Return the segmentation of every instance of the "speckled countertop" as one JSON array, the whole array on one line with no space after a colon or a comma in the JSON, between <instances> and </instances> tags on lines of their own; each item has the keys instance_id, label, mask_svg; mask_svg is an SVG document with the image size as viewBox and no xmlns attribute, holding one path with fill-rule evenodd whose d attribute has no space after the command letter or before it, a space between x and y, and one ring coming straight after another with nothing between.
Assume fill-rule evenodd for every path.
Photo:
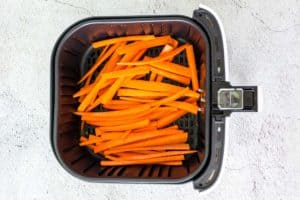
<instances>
[{"instance_id":1,"label":"speckled countertop","mask_svg":"<svg viewBox=\"0 0 300 200\"><path fill-rule=\"evenodd\" d=\"M0 2L0 129L1 134L0 145L0 199L108 199L112 200L119 199L125 200L142 199L209 199L213 200L226 199L236 200L261 199L289 199L293 200L300 199L300 89L299 78L300 72L300 0L259 1L231 0L218 1L214 0L194 1L165 0L161 1L142 0L128 1L109 1L89 0L80 1L58 0L13 0ZM182 14L190 16L199 3L205 4L215 10L222 20L227 37L228 47L230 81L234 83L252 84L261 86L263 90L263 111L259 113L242 113L233 114L228 121L228 152L224 167L224 172L217 185L210 193L201 194L192 188L192 183L180 185L137 185L115 184L94 184L81 181L71 176L62 169L52 154L49 142L49 110L50 54L55 41L64 29L77 20L91 16L146 14Z\"/></svg>"}]
</instances>

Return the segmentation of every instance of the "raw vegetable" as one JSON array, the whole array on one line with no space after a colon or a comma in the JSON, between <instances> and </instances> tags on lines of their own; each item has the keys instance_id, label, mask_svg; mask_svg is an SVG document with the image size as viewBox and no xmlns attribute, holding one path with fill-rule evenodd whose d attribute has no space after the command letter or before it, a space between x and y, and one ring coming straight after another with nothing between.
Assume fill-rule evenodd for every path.
<instances>
[{"instance_id":1,"label":"raw vegetable","mask_svg":"<svg viewBox=\"0 0 300 200\"><path fill-rule=\"evenodd\" d=\"M103 40L92 44L92 48L102 48L101 53L92 66L79 81L80 89L72 96L78 99L79 105L74 114L81 118L81 128L83 132L85 125L93 126L95 131L87 136L80 136L79 145L91 149L94 153L101 154L108 160L99 161L101 166L138 165L151 164L176 166L182 164L186 154L193 154L198 152L192 149L188 143L188 133L178 127L174 122L188 113L195 115L204 109L198 107L197 102L202 100L202 96L197 73L197 67L193 50L193 46L187 43L180 45L178 41L170 36L137 35ZM174 57L186 50L188 66L177 64L172 61ZM157 57L148 57L144 55L148 50L160 46L164 47ZM168 79L174 82L171 83L162 82Z\"/></svg>"}]
</instances>

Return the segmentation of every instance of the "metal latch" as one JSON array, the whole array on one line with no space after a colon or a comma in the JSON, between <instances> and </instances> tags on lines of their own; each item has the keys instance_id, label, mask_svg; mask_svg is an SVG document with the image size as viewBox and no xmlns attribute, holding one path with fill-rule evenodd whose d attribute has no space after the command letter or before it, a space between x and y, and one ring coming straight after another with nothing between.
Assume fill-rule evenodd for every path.
<instances>
[{"instance_id":1,"label":"metal latch","mask_svg":"<svg viewBox=\"0 0 300 200\"><path fill-rule=\"evenodd\" d=\"M218 91L217 100L217 104L219 109L222 110L242 110L244 107L244 92L242 88L220 88Z\"/></svg>"},{"instance_id":2,"label":"metal latch","mask_svg":"<svg viewBox=\"0 0 300 200\"><path fill-rule=\"evenodd\" d=\"M228 82L224 82L220 81L222 82L213 82L212 87L212 112L215 114L228 116L230 113L235 112L253 112L257 111L258 107L257 102L257 86L233 86Z\"/></svg>"}]
</instances>

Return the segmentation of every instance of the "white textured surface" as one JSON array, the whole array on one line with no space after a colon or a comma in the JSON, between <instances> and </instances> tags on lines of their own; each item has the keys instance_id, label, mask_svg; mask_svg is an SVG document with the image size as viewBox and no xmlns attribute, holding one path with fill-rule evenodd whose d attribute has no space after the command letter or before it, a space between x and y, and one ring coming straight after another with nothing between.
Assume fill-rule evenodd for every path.
<instances>
[{"instance_id":1,"label":"white textured surface","mask_svg":"<svg viewBox=\"0 0 300 200\"><path fill-rule=\"evenodd\" d=\"M59 0L31 1L7 1L1 0L0 5L0 128L1 135L0 146L0 199L153 199L238 199L300 199L300 100L299 80L300 72L300 2L296 0L260 1L225 0L185 1L174 0L156 1L117 1L113 0L105 1L94 0L76 1ZM223 175L218 186L208 194L202 195L192 188L192 184L176 185L140 185L98 184L83 182L71 176L61 168L51 152L49 141L49 65L51 51L55 41L64 29L77 20L91 16L146 14L182 14L190 16L199 3L206 4L218 13L223 22L228 42L230 81L248 84L259 84L263 89L264 104L262 113L233 114L230 118L228 152Z\"/></svg>"}]
</instances>

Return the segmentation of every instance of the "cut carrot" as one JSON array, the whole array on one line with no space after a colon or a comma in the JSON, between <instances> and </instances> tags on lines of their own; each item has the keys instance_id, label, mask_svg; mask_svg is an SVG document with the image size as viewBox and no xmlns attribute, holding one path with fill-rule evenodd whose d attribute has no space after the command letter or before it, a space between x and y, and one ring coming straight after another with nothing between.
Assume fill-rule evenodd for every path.
<instances>
[{"instance_id":1,"label":"cut carrot","mask_svg":"<svg viewBox=\"0 0 300 200\"><path fill-rule=\"evenodd\" d=\"M138 105L140 104L137 104L133 105L135 104L127 105L116 105L104 104L103 107L109 110L123 110L136 107Z\"/></svg>"},{"instance_id":2,"label":"cut carrot","mask_svg":"<svg viewBox=\"0 0 300 200\"><path fill-rule=\"evenodd\" d=\"M156 164L161 165L176 166L181 166L182 165L182 161L168 161L170 162L164 162L158 163Z\"/></svg>"},{"instance_id":3,"label":"cut carrot","mask_svg":"<svg viewBox=\"0 0 300 200\"><path fill-rule=\"evenodd\" d=\"M192 80L192 86L194 91L197 91L199 88L198 78L196 66L195 57L193 49L193 46L191 45L187 45L186 50L187 59L189 67L191 72Z\"/></svg>"},{"instance_id":4,"label":"cut carrot","mask_svg":"<svg viewBox=\"0 0 300 200\"><path fill-rule=\"evenodd\" d=\"M164 44L176 45L177 41L172 38L168 35L166 36L157 37L151 40L144 41L140 41L134 42L125 46L124 47L117 50L117 52L121 55L126 53L129 52L145 49L151 48L159 46L166 45Z\"/></svg>"},{"instance_id":5,"label":"cut carrot","mask_svg":"<svg viewBox=\"0 0 300 200\"><path fill-rule=\"evenodd\" d=\"M92 45L93 48L99 48L104 46L113 44L123 42L133 41L138 40L150 40L155 38L155 36L153 35L136 35L134 36L130 36L114 38L110 39L102 40L97 42L93 42Z\"/></svg>"},{"instance_id":6,"label":"cut carrot","mask_svg":"<svg viewBox=\"0 0 300 200\"><path fill-rule=\"evenodd\" d=\"M185 44L171 51L159 56L145 61L146 60L134 62L120 62L116 64L118 65L144 65L153 63L157 62L161 62L169 59L172 58L181 52L186 49L187 44Z\"/></svg>"},{"instance_id":7,"label":"cut carrot","mask_svg":"<svg viewBox=\"0 0 300 200\"><path fill-rule=\"evenodd\" d=\"M174 102L170 102L166 104L166 105L180 109L194 114L197 114L198 110L199 109L197 105L185 102L177 101L172 101Z\"/></svg>"},{"instance_id":8,"label":"cut carrot","mask_svg":"<svg viewBox=\"0 0 300 200\"><path fill-rule=\"evenodd\" d=\"M169 72L179 75L191 78L191 71L190 69L186 67L175 63L167 62L154 62L156 63L151 63L150 65L158 69L160 69Z\"/></svg>"},{"instance_id":9,"label":"cut carrot","mask_svg":"<svg viewBox=\"0 0 300 200\"><path fill-rule=\"evenodd\" d=\"M153 107L153 108L145 110L144 112L140 112L136 114L126 115L122 116L106 117L101 117L93 115L93 116L88 115L84 115L80 118L84 121L107 121L105 122L114 121L120 121L125 120L123 121L130 120L135 119L135 120L143 118L145 116L150 115L148 114L152 113L158 109L158 107ZM80 114L75 112L74 114ZM108 111L111 112L116 112L114 111ZM127 110L129 110L128 108ZM122 111L124 111L123 109ZM105 113L107 113L106 111Z\"/></svg>"},{"instance_id":10,"label":"cut carrot","mask_svg":"<svg viewBox=\"0 0 300 200\"><path fill-rule=\"evenodd\" d=\"M94 137L92 138L90 140L90 138L86 141L81 142L80 145L81 146L86 146L92 144L98 143L104 141L100 138L98 137Z\"/></svg>"},{"instance_id":11,"label":"cut carrot","mask_svg":"<svg viewBox=\"0 0 300 200\"><path fill-rule=\"evenodd\" d=\"M136 80L128 80L122 84L122 87L136 89L152 91L165 92L177 92L185 88L182 87L173 85L166 83L159 83L154 81ZM197 99L200 97L200 94L194 91L190 90L188 90L186 94L186 96L191 97L193 97ZM127 101L135 101L131 99Z\"/></svg>"},{"instance_id":12,"label":"cut carrot","mask_svg":"<svg viewBox=\"0 0 300 200\"><path fill-rule=\"evenodd\" d=\"M100 89L102 88L104 83L105 83L105 80L104 79L100 79L102 80L98 81L91 91L88 93L78 108L78 112L85 111L85 109L89 106L91 102L95 97Z\"/></svg>"},{"instance_id":13,"label":"cut carrot","mask_svg":"<svg viewBox=\"0 0 300 200\"><path fill-rule=\"evenodd\" d=\"M172 93L166 92L162 92L146 91L142 90L128 89L119 89L117 95L120 96L124 96L141 97L157 97L170 96L171 94Z\"/></svg>"},{"instance_id":14,"label":"cut carrot","mask_svg":"<svg viewBox=\"0 0 300 200\"><path fill-rule=\"evenodd\" d=\"M178 43L177 41L176 45L172 46L167 44L168 45L165 45L160 54L161 55L165 54L165 53L169 52L175 48L176 46L177 48ZM163 80L163 77L159 75L155 74L157 73L151 72L150 79L148 80L153 81L157 80L155 81L160 82Z\"/></svg>"},{"instance_id":15,"label":"cut carrot","mask_svg":"<svg viewBox=\"0 0 300 200\"><path fill-rule=\"evenodd\" d=\"M138 129L132 131L134 132L141 132L154 131L158 129L154 126L149 125L145 127Z\"/></svg>"},{"instance_id":16,"label":"cut carrot","mask_svg":"<svg viewBox=\"0 0 300 200\"><path fill-rule=\"evenodd\" d=\"M91 90L95 85L96 84L91 84L82 88L77 92L74 94L73 93L73 98L79 97L83 95L85 95L91 91Z\"/></svg>"},{"instance_id":17,"label":"cut carrot","mask_svg":"<svg viewBox=\"0 0 300 200\"><path fill-rule=\"evenodd\" d=\"M114 126L100 127L99 128L100 130L105 131L122 131L136 129L144 127L148 125L150 121L146 119L147 120L144 120L136 122L130 124Z\"/></svg>"},{"instance_id":18,"label":"cut carrot","mask_svg":"<svg viewBox=\"0 0 300 200\"><path fill-rule=\"evenodd\" d=\"M188 135L186 134L170 134L168 135L162 136L154 138L153 138L150 140L144 140L128 144L126 144L118 146L118 149L124 149L140 147L154 146L167 145L173 144L184 143L187 141Z\"/></svg>"},{"instance_id":19,"label":"cut carrot","mask_svg":"<svg viewBox=\"0 0 300 200\"><path fill-rule=\"evenodd\" d=\"M163 157L167 157L177 155L182 155L195 153L198 151L167 151L169 152L155 153L143 155L125 154L125 155L123 154L122 158L118 159L125 160L141 160L154 158Z\"/></svg>"},{"instance_id":20,"label":"cut carrot","mask_svg":"<svg viewBox=\"0 0 300 200\"><path fill-rule=\"evenodd\" d=\"M126 100L134 102L145 103L147 103L155 101L156 100L148 99L142 99L131 97L120 97L121 100Z\"/></svg>"},{"instance_id":21,"label":"cut carrot","mask_svg":"<svg viewBox=\"0 0 300 200\"><path fill-rule=\"evenodd\" d=\"M100 161L100 165L103 166L114 166L131 165L148 164L156 164L164 162L173 161L179 161L184 160L184 155L175 155L177 156L162 157L158 158L154 158L142 160L134 160L128 161L124 160L120 161Z\"/></svg>"},{"instance_id":22,"label":"cut carrot","mask_svg":"<svg viewBox=\"0 0 300 200\"><path fill-rule=\"evenodd\" d=\"M183 110L179 110L181 111L176 111L173 113L157 121L157 127L160 128L164 127L175 121L186 114L187 112Z\"/></svg>"},{"instance_id":23,"label":"cut carrot","mask_svg":"<svg viewBox=\"0 0 300 200\"><path fill-rule=\"evenodd\" d=\"M116 117L132 115L140 113L145 111L151 108L151 106L149 105L140 105L135 108L131 108L131 109L117 111L101 112L75 112L75 114L83 116L100 117L100 118L103 117L103 118L108 117Z\"/></svg>"},{"instance_id":24,"label":"cut carrot","mask_svg":"<svg viewBox=\"0 0 300 200\"><path fill-rule=\"evenodd\" d=\"M100 146L97 146L94 150L95 153L117 146L125 145L126 144L135 142L140 141L146 140L152 138L158 137L162 138L162 136L167 135L173 135L179 137L177 138L184 137L180 135L182 135L186 136L187 134L182 131L178 130L163 130L164 129L160 130L148 132L145 132L141 134L132 134L131 137L128 138L115 140L109 141Z\"/></svg>"},{"instance_id":25,"label":"cut carrot","mask_svg":"<svg viewBox=\"0 0 300 200\"><path fill-rule=\"evenodd\" d=\"M103 78L108 79L124 77L125 75L125 77L138 75L142 74L146 74L151 70L147 67L141 67L137 68L127 69L115 71L104 73L102 74Z\"/></svg>"},{"instance_id":26,"label":"cut carrot","mask_svg":"<svg viewBox=\"0 0 300 200\"><path fill-rule=\"evenodd\" d=\"M180 91L179 91L172 95L163 99L153 102L152 102L147 105L155 106L159 106L170 102L178 99L184 96L184 94L188 91L188 87L185 88Z\"/></svg>"},{"instance_id":27,"label":"cut carrot","mask_svg":"<svg viewBox=\"0 0 300 200\"><path fill-rule=\"evenodd\" d=\"M161 75L157 75L156 80L154 81L158 82L162 82L162 81L164 77ZM154 71L154 73L155 73L155 72Z\"/></svg>"},{"instance_id":28,"label":"cut carrot","mask_svg":"<svg viewBox=\"0 0 300 200\"><path fill-rule=\"evenodd\" d=\"M187 142L188 134L175 125L170 125L187 113L197 114L199 109L197 102L204 94L199 88L195 58L192 45L187 43L177 47L179 42L168 35L157 37L151 35L131 36L105 40L93 43L93 47L103 48L95 63L80 79L81 89L72 95L81 103L74 114L81 118L81 129L84 130L84 123L93 126L95 130L95 135L90 133L88 138L81 136L79 145L84 146L103 156L109 160L101 161L102 166L111 166L148 164L177 166L181 165L185 154L195 153ZM186 51L188 65L185 66L171 62L181 51ZM159 55L155 57L144 56L146 51L153 47L157 47L165 45ZM172 83L164 83L163 80L172 80L187 86L191 84L192 90L188 87L182 87ZM98 105L108 110L99 112L94 110ZM204 83L206 74L202 75L202 68L200 83Z\"/></svg>"},{"instance_id":29,"label":"cut carrot","mask_svg":"<svg viewBox=\"0 0 300 200\"><path fill-rule=\"evenodd\" d=\"M78 83L82 83L85 80L96 71L99 66L108 58L112 55L117 48L122 44L120 43L116 43L118 44L115 44L111 47L109 49L101 58L97 60L97 61L89 70L80 80Z\"/></svg>"},{"instance_id":30,"label":"cut carrot","mask_svg":"<svg viewBox=\"0 0 300 200\"><path fill-rule=\"evenodd\" d=\"M181 143L183 144L173 144L169 145L153 146L144 147L130 148L126 149L122 148L114 148L104 151L104 154L112 154L121 152L132 151L136 151L153 150L190 150L190 148L189 144L185 144Z\"/></svg>"},{"instance_id":31,"label":"cut carrot","mask_svg":"<svg viewBox=\"0 0 300 200\"><path fill-rule=\"evenodd\" d=\"M176 81L185 85L189 85L190 83L190 78L188 78L184 76L182 76L172 73L159 69L155 68L151 68L151 72L153 72L157 74L162 76L163 77L168 78L172 80Z\"/></svg>"}]
</instances>

